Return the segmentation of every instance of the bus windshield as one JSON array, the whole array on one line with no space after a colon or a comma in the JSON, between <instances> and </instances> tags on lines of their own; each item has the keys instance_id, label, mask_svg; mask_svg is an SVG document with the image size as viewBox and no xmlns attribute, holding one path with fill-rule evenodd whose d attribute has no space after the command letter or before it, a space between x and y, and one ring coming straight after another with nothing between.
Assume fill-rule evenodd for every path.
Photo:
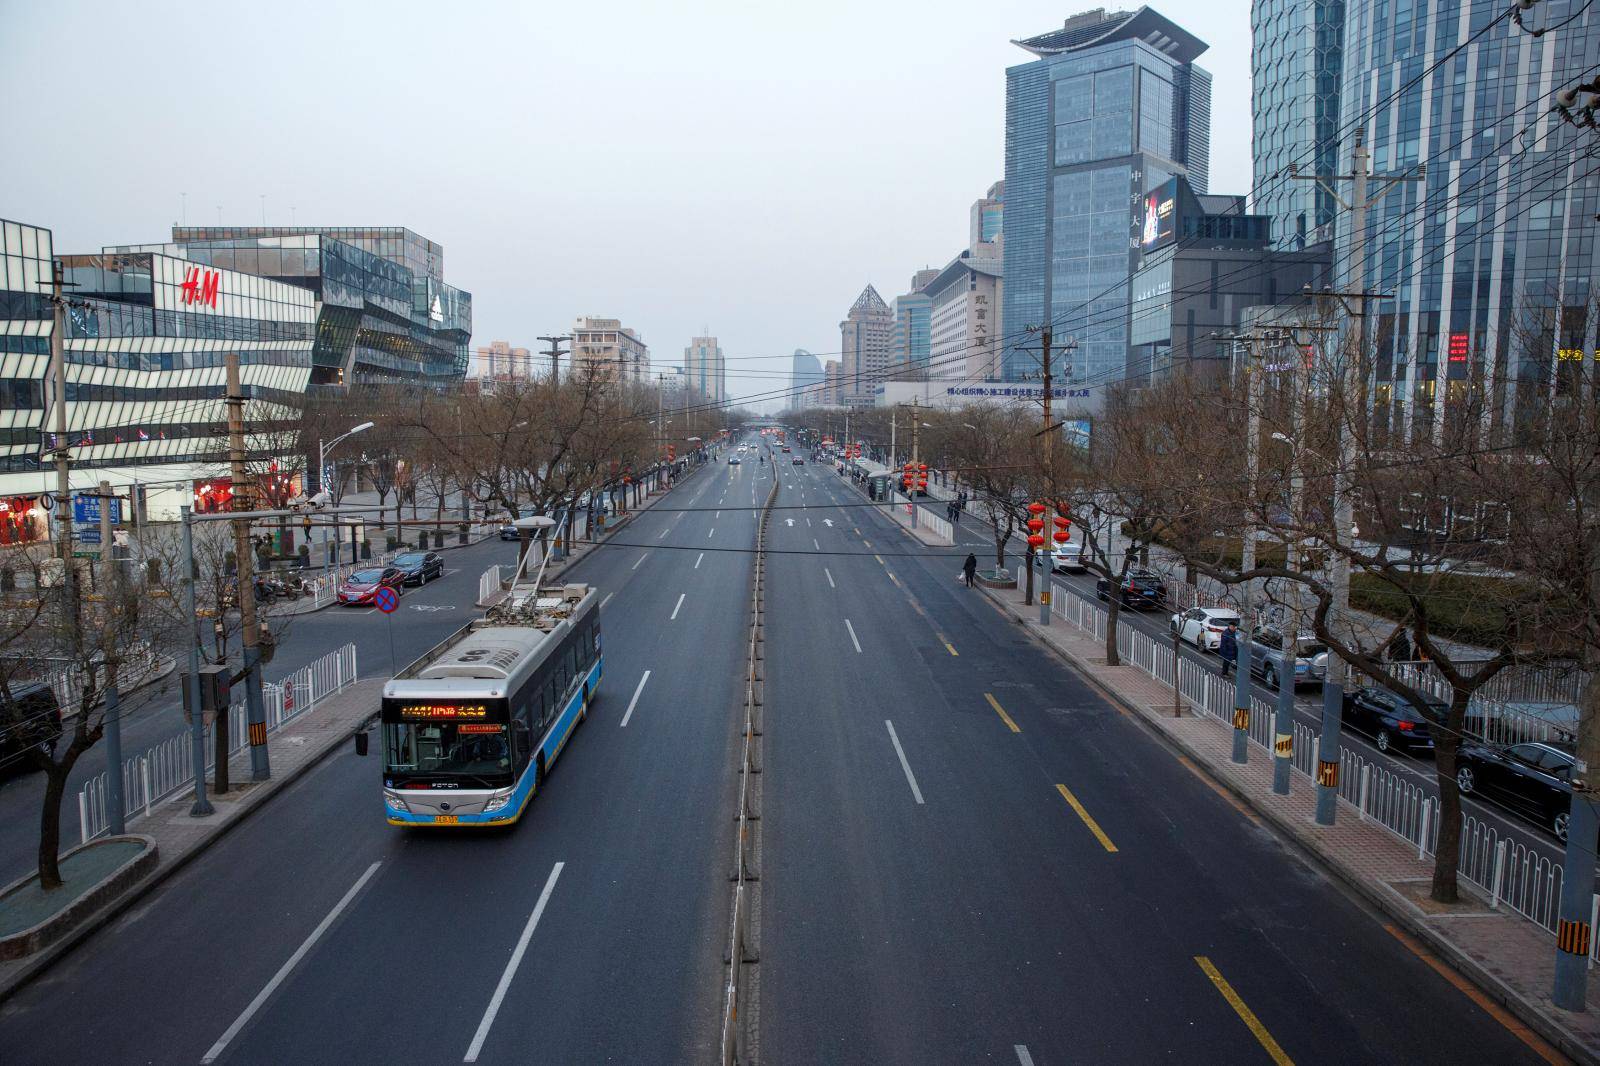
<instances>
[{"instance_id":1,"label":"bus windshield","mask_svg":"<svg viewBox=\"0 0 1600 1066\"><path fill-rule=\"evenodd\" d=\"M384 724L385 777L392 787L404 787L408 783L435 783L439 786L498 788L512 784L512 759L506 724L497 723L415 722Z\"/></svg>"}]
</instances>

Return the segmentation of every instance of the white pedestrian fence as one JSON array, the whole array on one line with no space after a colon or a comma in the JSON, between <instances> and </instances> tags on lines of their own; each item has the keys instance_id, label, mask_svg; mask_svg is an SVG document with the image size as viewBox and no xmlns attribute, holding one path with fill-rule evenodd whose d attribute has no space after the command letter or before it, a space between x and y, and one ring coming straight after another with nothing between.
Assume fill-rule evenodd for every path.
<instances>
[{"instance_id":1,"label":"white pedestrian fence","mask_svg":"<svg viewBox=\"0 0 1600 1066\"><path fill-rule=\"evenodd\" d=\"M504 588L501 574L502 566L498 564L488 568L480 576L476 604L480 607L486 607L492 604Z\"/></svg>"},{"instance_id":2,"label":"white pedestrian fence","mask_svg":"<svg viewBox=\"0 0 1600 1066\"><path fill-rule=\"evenodd\" d=\"M936 515L926 508L918 506L915 510L915 523L918 528L926 529L936 537L943 540L947 544L954 544L954 536L952 523Z\"/></svg>"},{"instance_id":3,"label":"white pedestrian fence","mask_svg":"<svg viewBox=\"0 0 1600 1066\"><path fill-rule=\"evenodd\" d=\"M193 739L187 730L122 763L125 822L150 814L152 807L193 784ZM276 682L263 685L264 709L269 733L313 709L322 700L359 680L355 644L348 644ZM88 779L79 795L80 839L85 842L109 832L108 771ZM242 685L233 689L233 701L229 709L229 755L233 755L248 746L248 714ZM207 769L214 767L214 744L209 729L205 746Z\"/></svg>"},{"instance_id":4,"label":"white pedestrian fence","mask_svg":"<svg viewBox=\"0 0 1600 1066\"><path fill-rule=\"evenodd\" d=\"M1493 909L1508 907L1554 934L1562 880L1562 867L1463 811L1458 876L1481 890ZM1339 795L1361 820L1375 822L1416 849L1419 861L1436 854L1440 831L1438 799L1396 773L1348 749L1341 750ZM1224 679L1200 663L1178 658L1178 691L1183 703L1196 713L1209 715L1231 729L1236 689L1233 679ZM1171 687L1173 683L1173 650L1170 641L1161 641L1135 628L1118 624L1117 643L1122 660ZM1106 609L1076 592L1053 583L1051 608L1056 615L1103 641L1108 617ZM1292 723L1292 767L1308 781L1314 780L1320 735L1302 722ZM1248 733L1251 742L1269 755L1274 751L1274 705L1253 697ZM1591 967L1600 957L1600 938L1596 938L1590 957Z\"/></svg>"}]
</instances>

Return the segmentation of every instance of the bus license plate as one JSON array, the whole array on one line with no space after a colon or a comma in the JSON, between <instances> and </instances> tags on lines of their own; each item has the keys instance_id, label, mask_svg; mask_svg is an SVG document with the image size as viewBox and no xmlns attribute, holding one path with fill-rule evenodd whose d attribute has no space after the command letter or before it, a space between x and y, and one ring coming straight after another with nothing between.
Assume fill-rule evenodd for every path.
<instances>
[{"instance_id":1,"label":"bus license plate","mask_svg":"<svg viewBox=\"0 0 1600 1066\"><path fill-rule=\"evenodd\" d=\"M459 817L455 815L436 815L434 819L435 824L459 824Z\"/></svg>"}]
</instances>

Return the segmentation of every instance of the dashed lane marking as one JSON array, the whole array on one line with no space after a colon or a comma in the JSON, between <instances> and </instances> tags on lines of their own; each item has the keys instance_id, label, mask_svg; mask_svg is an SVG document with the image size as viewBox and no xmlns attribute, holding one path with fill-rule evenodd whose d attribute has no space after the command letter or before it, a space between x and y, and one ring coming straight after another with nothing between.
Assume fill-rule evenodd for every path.
<instances>
[{"instance_id":1,"label":"dashed lane marking","mask_svg":"<svg viewBox=\"0 0 1600 1066\"><path fill-rule=\"evenodd\" d=\"M1072 792L1063 784L1058 783L1056 787L1060 793L1108 853L1116 853L1118 849L1109 838Z\"/></svg>"},{"instance_id":2,"label":"dashed lane marking","mask_svg":"<svg viewBox=\"0 0 1600 1066\"><path fill-rule=\"evenodd\" d=\"M1194 960L1241 1019L1277 1066L1293 1066L1293 1061L1283 1050L1263 1024L1206 956L1194 956Z\"/></svg>"},{"instance_id":3,"label":"dashed lane marking","mask_svg":"<svg viewBox=\"0 0 1600 1066\"><path fill-rule=\"evenodd\" d=\"M1013 733L1020 733L1020 728L1003 708L992 694L986 692L984 695L989 704L1000 717Z\"/></svg>"}]
</instances>

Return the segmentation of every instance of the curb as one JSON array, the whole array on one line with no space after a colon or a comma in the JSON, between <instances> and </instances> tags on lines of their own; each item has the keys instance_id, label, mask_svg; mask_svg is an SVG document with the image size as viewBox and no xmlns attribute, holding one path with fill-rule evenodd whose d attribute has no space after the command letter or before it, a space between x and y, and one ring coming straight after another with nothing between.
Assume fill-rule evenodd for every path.
<instances>
[{"instance_id":1,"label":"curb","mask_svg":"<svg viewBox=\"0 0 1600 1066\"><path fill-rule=\"evenodd\" d=\"M262 793L259 800L222 823L209 839L166 863L157 863L154 870L88 917L60 940L33 956L18 971L0 980L0 1006L27 986L91 936L149 894L159 885L225 837L238 825L246 822L294 782L321 764L356 734L368 728L372 719L380 712L375 708L347 731L342 731L326 746L288 774L272 778L272 787Z\"/></svg>"},{"instance_id":2,"label":"curb","mask_svg":"<svg viewBox=\"0 0 1600 1066\"><path fill-rule=\"evenodd\" d=\"M81 915L87 913L91 918L96 909L134 885L159 863L159 852L154 839L138 834L125 834L83 844L63 854L62 859L81 851L112 842L135 840L144 845L139 854L115 869L62 908L35 925L0 939L0 960L17 961L47 950L52 945L67 939L84 920ZM36 870L6 886L3 895L25 885L39 876Z\"/></svg>"},{"instance_id":3,"label":"curb","mask_svg":"<svg viewBox=\"0 0 1600 1066\"><path fill-rule=\"evenodd\" d=\"M1293 830L1294 822L1227 777L1214 774L1202 761L1202 754L1177 736L1154 727L1148 720L1148 711L1102 683L1087 671L1087 665L1071 653L1055 646L1015 614L986 588L982 591L1003 616L1026 631L1030 638L1072 669L1087 684L1122 709L1161 745L1186 758L1208 781L1225 790L1270 824L1276 837L1294 849L1299 856L1335 878L1337 882L1428 947L1439 958L1561 1052L1588 1066L1600 1066L1600 1049L1590 1047L1483 966L1400 905L1302 841Z\"/></svg>"}]
</instances>

